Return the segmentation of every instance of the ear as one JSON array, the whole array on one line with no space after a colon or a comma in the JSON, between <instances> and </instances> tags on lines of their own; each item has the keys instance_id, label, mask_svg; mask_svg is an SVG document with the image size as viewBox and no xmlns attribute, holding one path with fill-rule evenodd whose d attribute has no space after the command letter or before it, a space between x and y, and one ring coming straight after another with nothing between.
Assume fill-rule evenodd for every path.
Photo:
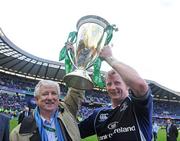
<instances>
[{"instance_id":1,"label":"ear","mask_svg":"<svg viewBox=\"0 0 180 141\"><path fill-rule=\"evenodd\" d=\"M130 89L130 87L126 85L128 92Z\"/></svg>"},{"instance_id":2,"label":"ear","mask_svg":"<svg viewBox=\"0 0 180 141\"><path fill-rule=\"evenodd\" d=\"M38 101L38 96L33 97L35 98L35 102L37 105Z\"/></svg>"}]
</instances>

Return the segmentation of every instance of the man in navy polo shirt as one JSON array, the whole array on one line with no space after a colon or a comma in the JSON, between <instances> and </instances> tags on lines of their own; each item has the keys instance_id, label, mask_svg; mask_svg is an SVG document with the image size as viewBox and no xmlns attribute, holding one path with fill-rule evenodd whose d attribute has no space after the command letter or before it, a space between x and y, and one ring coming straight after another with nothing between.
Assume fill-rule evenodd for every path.
<instances>
[{"instance_id":1,"label":"man in navy polo shirt","mask_svg":"<svg viewBox=\"0 0 180 141\"><path fill-rule=\"evenodd\" d=\"M112 105L110 106L97 109L86 119L79 124L80 133L82 138L84 138L96 134L99 141L151 141L152 137L152 94L150 89L148 85L145 80L141 78L137 72L134 69L127 65L118 61L112 56L112 52L109 46L106 46L102 51L100 55L113 69L107 73L106 80L106 88L109 95L111 99Z\"/></svg>"}]
</instances>

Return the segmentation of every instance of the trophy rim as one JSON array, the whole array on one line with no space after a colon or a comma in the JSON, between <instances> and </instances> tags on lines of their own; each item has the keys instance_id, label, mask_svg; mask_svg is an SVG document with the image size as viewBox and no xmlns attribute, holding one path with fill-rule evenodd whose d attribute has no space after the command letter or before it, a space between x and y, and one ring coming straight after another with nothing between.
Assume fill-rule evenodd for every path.
<instances>
[{"instance_id":1,"label":"trophy rim","mask_svg":"<svg viewBox=\"0 0 180 141\"><path fill-rule=\"evenodd\" d=\"M63 80L66 84L68 87L72 87L76 89L86 90L90 90L94 87L93 82L87 71L86 71L83 69L78 69L74 70L75 71L69 73L64 76Z\"/></svg>"},{"instance_id":2,"label":"trophy rim","mask_svg":"<svg viewBox=\"0 0 180 141\"><path fill-rule=\"evenodd\" d=\"M81 26L82 25L86 23L94 23L98 24L104 28L105 28L110 25L108 21L101 17L96 15L88 15L81 17L78 21L76 25L77 31Z\"/></svg>"}]
</instances>

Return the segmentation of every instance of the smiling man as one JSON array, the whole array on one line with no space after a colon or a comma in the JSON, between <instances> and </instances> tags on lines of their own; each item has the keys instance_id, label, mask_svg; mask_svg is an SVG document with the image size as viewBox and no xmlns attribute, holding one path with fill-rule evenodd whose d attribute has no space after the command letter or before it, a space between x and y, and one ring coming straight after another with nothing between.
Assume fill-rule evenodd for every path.
<instances>
[{"instance_id":1,"label":"smiling man","mask_svg":"<svg viewBox=\"0 0 180 141\"><path fill-rule=\"evenodd\" d=\"M99 141L151 141L152 137L152 98L151 91L147 84L145 80L141 78L135 70L129 66L125 64L120 62L113 57L112 54L111 48L108 46L104 48L101 53L101 57L114 69L107 73L106 80L106 88L109 96L111 100L112 105L110 106L97 109L86 119L79 124L80 132L82 138L95 134L97 135ZM131 92L131 94L128 93Z\"/></svg>"},{"instance_id":2,"label":"smiling man","mask_svg":"<svg viewBox=\"0 0 180 141\"><path fill-rule=\"evenodd\" d=\"M33 115L29 117L25 117L22 122L22 123L17 126L11 133L10 137L10 141L80 141L80 135L77 124L76 123L76 119L75 119L78 108L78 107L81 103L83 99L83 94L82 96L83 91L80 91L70 88L67 95L64 100L64 102L59 102L60 92L59 84L53 81L47 80L42 80L36 85L34 95L37 106L35 110Z\"/></svg>"}]
</instances>

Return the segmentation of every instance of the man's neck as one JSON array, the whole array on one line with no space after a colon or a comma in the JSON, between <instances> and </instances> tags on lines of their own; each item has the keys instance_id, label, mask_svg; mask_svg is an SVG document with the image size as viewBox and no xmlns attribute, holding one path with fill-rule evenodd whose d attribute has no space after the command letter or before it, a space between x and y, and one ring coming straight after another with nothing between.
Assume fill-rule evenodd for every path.
<instances>
[{"instance_id":1,"label":"man's neck","mask_svg":"<svg viewBox=\"0 0 180 141\"><path fill-rule=\"evenodd\" d=\"M113 101L111 98L112 108L114 109L118 106L122 105L121 104L124 100L125 99L118 100L114 99Z\"/></svg>"},{"instance_id":2,"label":"man's neck","mask_svg":"<svg viewBox=\"0 0 180 141\"><path fill-rule=\"evenodd\" d=\"M121 104L122 101L118 101L114 100L113 102L112 100L112 108L114 109Z\"/></svg>"},{"instance_id":3,"label":"man's neck","mask_svg":"<svg viewBox=\"0 0 180 141\"><path fill-rule=\"evenodd\" d=\"M52 113L48 112L40 112L40 115L45 119L48 121L50 121L50 120L52 116L55 112L50 112Z\"/></svg>"}]
</instances>

